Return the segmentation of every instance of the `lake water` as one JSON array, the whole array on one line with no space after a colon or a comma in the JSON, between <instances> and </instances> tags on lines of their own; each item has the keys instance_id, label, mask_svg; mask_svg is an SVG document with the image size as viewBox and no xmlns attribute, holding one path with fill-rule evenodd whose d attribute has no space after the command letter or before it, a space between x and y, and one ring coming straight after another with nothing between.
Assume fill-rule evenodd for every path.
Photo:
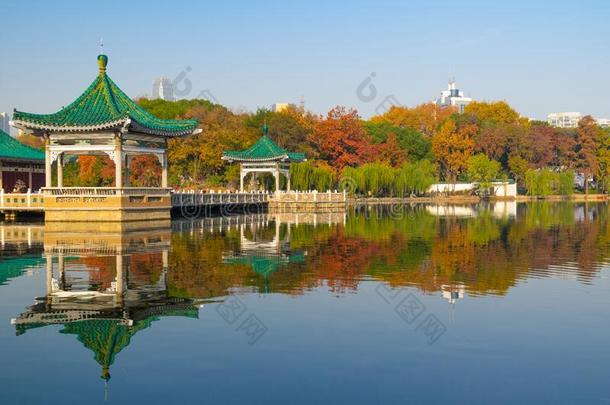
<instances>
[{"instance_id":1,"label":"lake water","mask_svg":"<svg viewBox=\"0 0 610 405\"><path fill-rule=\"evenodd\" d=\"M610 288L608 266L610 255L610 212L605 204L540 203L536 204L501 203L493 205L443 207L431 206L358 208L345 214L293 215L252 215L174 221L169 227L143 231L90 233L68 227L51 232L41 224L5 224L1 227L0 296L0 404L137 403L301 403L559 403L610 403Z\"/></svg>"}]
</instances>

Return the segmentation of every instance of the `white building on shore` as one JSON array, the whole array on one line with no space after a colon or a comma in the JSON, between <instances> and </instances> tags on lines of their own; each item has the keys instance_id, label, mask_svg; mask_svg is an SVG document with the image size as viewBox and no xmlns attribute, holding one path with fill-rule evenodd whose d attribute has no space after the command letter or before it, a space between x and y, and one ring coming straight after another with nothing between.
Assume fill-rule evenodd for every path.
<instances>
[{"instance_id":1,"label":"white building on shore","mask_svg":"<svg viewBox=\"0 0 610 405\"><path fill-rule=\"evenodd\" d=\"M578 122L585 116L579 112L558 112L556 113L550 113L547 117L547 122L552 126L560 128L574 128L578 127ZM605 128L610 127L610 119L606 118L595 118L595 120L599 126Z\"/></svg>"},{"instance_id":2,"label":"white building on shore","mask_svg":"<svg viewBox=\"0 0 610 405\"><path fill-rule=\"evenodd\" d=\"M442 91L439 98L434 101L438 106L443 107L447 107L451 106L455 107L459 113L463 113L466 105L472 102L472 98L465 97L464 92L458 89L455 82L455 79L451 79L448 84L447 90Z\"/></svg>"}]
</instances>

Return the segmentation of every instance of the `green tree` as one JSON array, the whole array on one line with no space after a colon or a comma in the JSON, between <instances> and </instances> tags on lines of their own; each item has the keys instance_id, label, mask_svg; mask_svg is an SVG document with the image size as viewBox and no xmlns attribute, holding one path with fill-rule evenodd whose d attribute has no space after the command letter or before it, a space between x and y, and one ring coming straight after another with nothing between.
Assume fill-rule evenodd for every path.
<instances>
[{"instance_id":1,"label":"green tree","mask_svg":"<svg viewBox=\"0 0 610 405\"><path fill-rule=\"evenodd\" d=\"M575 175L572 170L562 172L558 174L558 194L563 195L570 195L574 193L574 183Z\"/></svg>"},{"instance_id":2,"label":"green tree","mask_svg":"<svg viewBox=\"0 0 610 405\"><path fill-rule=\"evenodd\" d=\"M523 158L515 155L510 157L508 161L509 169L511 174L517 183L522 183L524 181L526 172L530 169L529 163Z\"/></svg>"},{"instance_id":3,"label":"green tree","mask_svg":"<svg viewBox=\"0 0 610 405\"><path fill-rule=\"evenodd\" d=\"M500 163L494 160L489 159L485 154L480 153L469 158L467 163L469 180L478 183L480 188L488 191L491 186L491 182L497 177L500 171L501 167Z\"/></svg>"},{"instance_id":4,"label":"green tree","mask_svg":"<svg viewBox=\"0 0 610 405\"><path fill-rule=\"evenodd\" d=\"M431 159L431 143L428 137L425 137L421 132L410 127L398 127L387 121L368 121L363 124L374 145L381 145L388 142L389 138L394 135L399 148L404 153L406 160L411 162L423 159Z\"/></svg>"}]
</instances>

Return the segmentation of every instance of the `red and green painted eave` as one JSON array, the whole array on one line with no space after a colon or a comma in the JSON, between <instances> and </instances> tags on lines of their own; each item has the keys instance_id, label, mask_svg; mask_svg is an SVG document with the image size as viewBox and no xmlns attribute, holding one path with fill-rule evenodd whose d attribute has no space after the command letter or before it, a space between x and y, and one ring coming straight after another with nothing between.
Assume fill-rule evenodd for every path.
<instances>
[{"instance_id":1,"label":"red and green painted eave","mask_svg":"<svg viewBox=\"0 0 610 405\"><path fill-rule=\"evenodd\" d=\"M44 152L24 144L15 139L8 134L0 130L0 160L4 159L11 160L16 160L39 161L44 162L45 158Z\"/></svg>"},{"instance_id":2,"label":"red and green painted eave","mask_svg":"<svg viewBox=\"0 0 610 405\"><path fill-rule=\"evenodd\" d=\"M106 73L108 59L106 55L98 55L99 75L80 97L71 104L52 114L35 114L15 110L13 116L13 125L19 128L27 129L36 133L45 132L88 132L118 129L124 129L134 132L167 137L178 137L200 132L197 128L198 124L196 120L168 120L160 119L145 111L119 88Z\"/></svg>"},{"instance_id":3,"label":"red and green painted eave","mask_svg":"<svg viewBox=\"0 0 610 405\"><path fill-rule=\"evenodd\" d=\"M238 151L224 151L223 154L222 159L232 162L263 162L272 161L295 162L299 162L304 161L306 157L304 153L293 152L289 152L285 149L280 147L272 140L267 136L268 129L266 125L263 128L263 136L254 144L246 150Z\"/></svg>"}]
</instances>

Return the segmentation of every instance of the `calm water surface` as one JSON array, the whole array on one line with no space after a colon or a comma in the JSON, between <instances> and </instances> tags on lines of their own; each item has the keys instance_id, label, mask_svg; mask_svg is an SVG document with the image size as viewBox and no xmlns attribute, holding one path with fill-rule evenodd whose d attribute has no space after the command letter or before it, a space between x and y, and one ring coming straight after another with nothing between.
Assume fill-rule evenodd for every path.
<instances>
[{"instance_id":1,"label":"calm water surface","mask_svg":"<svg viewBox=\"0 0 610 405\"><path fill-rule=\"evenodd\" d=\"M0 262L0 404L109 403L494 403L610 403L610 286L608 268L610 256L609 208L601 204L542 203L529 205L508 203L486 206L425 206L358 209L343 215L254 215L174 221L170 228L118 233L94 233L68 227L58 232L40 224L2 225Z\"/></svg>"}]
</instances>

